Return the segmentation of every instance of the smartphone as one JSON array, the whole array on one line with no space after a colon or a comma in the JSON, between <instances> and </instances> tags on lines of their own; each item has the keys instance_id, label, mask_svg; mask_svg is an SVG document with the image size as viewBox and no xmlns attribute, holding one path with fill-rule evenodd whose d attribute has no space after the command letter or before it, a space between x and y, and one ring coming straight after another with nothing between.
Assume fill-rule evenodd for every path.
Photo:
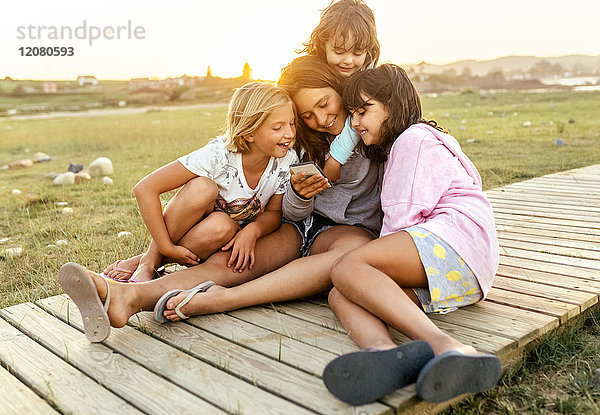
<instances>
[{"instance_id":1,"label":"smartphone","mask_svg":"<svg viewBox=\"0 0 600 415\"><path fill-rule=\"evenodd\" d=\"M327 178L321 168L312 161L303 162L290 165L290 169L294 175L304 171L306 172L306 178L316 174L321 174L322 177Z\"/></svg>"}]
</instances>

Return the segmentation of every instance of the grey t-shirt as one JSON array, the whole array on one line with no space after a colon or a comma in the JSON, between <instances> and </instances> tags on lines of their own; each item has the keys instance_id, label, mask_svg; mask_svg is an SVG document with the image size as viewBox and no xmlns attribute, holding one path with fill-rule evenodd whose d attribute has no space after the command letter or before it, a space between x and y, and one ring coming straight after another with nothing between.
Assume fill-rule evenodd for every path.
<instances>
[{"instance_id":1,"label":"grey t-shirt","mask_svg":"<svg viewBox=\"0 0 600 415\"><path fill-rule=\"evenodd\" d=\"M360 151L356 150L347 163L342 166L340 179L330 188L324 190L310 199L301 198L294 190L291 185L287 188L283 201L282 210L285 218L295 221L299 221L309 216L313 211L332 220L337 223L342 224L363 226L378 235L381 229L383 216L380 199L381 189L381 183L383 175L383 163L375 162L364 157Z\"/></svg>"}]
</instances>

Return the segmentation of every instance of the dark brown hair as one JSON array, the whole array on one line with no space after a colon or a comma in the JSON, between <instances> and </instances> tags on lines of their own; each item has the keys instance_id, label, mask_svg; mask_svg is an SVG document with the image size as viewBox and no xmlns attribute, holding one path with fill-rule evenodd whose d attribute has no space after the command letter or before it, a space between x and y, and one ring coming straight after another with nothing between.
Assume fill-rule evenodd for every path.
<instances>
[{"instance_id":1,"label":"dark brown hair","mask_svg":"<svg viewBox=\"0 0 600 415\"><path fill-rule=\"evenodd\" d=\"M380 46L377 38L374 12L361 0L340 0L331 4L322 11L320 21L311 34L300 53L306 52L310 55L317 56L326 61L325 43L329 41L335 41L334 47L343 47L348 39L352 35L355 42L354 47L355 51L366 51L366 57L362 69L377 65L380 54Z\"/></svg>"},{"instance_id":2,"label":"dark brown hair","mask_svg":"<svg viewBox=\"0 0 600 415\"><path fill-rule=\"evenodd\" d=\"M379 143L367 146L361 141L361 150L367 158L378 161L386 161L392 146L398 136L413 124L423 122L441 130L434 121L426 121L422 119L422 112L419 94L406 73L401 67L393 64L384 64L376 68L358 72L351 77L344 91L343 96L344 105L351 111L371 105L363 97L377 101L385 106L389 114L382 124L380 133L381 139Z\"/></svg>"},{"instance_id":3,"label":"dark brown hair","mask_svg":"<svg viewBox=\"0 0 600 415\"><path fill-rule=\"evenodd\" d=\"M346 82L346 78L327 65L324 61L315 56L302 56L295 59L282 70L282 74L277 84L278 86L287 91L293 100L298 92L302 89L310 89L331 88L342 97ZM305 124L301 117L299 117L295 148L299 146L304 149L306 158L314 161L322 167L324 164L324 156L329 150L331 135L326 133L318 132L311 129Z\"/></svg>"}]
</instances>

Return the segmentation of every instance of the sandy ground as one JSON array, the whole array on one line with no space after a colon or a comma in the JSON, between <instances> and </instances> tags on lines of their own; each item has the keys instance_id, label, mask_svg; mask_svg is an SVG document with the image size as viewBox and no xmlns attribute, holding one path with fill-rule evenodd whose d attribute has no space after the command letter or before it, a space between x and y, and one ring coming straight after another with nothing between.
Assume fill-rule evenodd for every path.
<instances>
[{"instance_id":1,"label":"sandy ground","mask_svg":"<svg viewBox=\"0 0 600 415\"><path fill-rule=\"evenodd\" d=\"M55 112L39 114L23 115L18 115L6 117L0 117L0 122L5 121L21 120L40 119L63 118L89 117L98 116L129 114L144 113L150 110L172 111L181 110L215 108L215 107L220 108L227 107L228 103L201 103L200 104L173 106L161 106L141 107L98 109L92 109L84 111L75 111Z\"/></svg>"}]
</instances>

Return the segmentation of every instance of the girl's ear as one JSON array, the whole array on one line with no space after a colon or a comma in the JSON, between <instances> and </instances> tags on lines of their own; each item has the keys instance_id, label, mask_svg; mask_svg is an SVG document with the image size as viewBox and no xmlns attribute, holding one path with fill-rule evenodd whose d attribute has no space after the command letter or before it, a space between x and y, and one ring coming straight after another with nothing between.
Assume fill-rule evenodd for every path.
<instances>
[{"instance_id":1,"label":"girl's ear","mask_svg":"<svg viewBox=\"0 0 600 415\"><path fill-rule=\"evenodd\" d=\"M250 143L254 142L254 138L253 134L249 134L251 135L243 136L244 140Z\"/></svg>"}]
</instances>

